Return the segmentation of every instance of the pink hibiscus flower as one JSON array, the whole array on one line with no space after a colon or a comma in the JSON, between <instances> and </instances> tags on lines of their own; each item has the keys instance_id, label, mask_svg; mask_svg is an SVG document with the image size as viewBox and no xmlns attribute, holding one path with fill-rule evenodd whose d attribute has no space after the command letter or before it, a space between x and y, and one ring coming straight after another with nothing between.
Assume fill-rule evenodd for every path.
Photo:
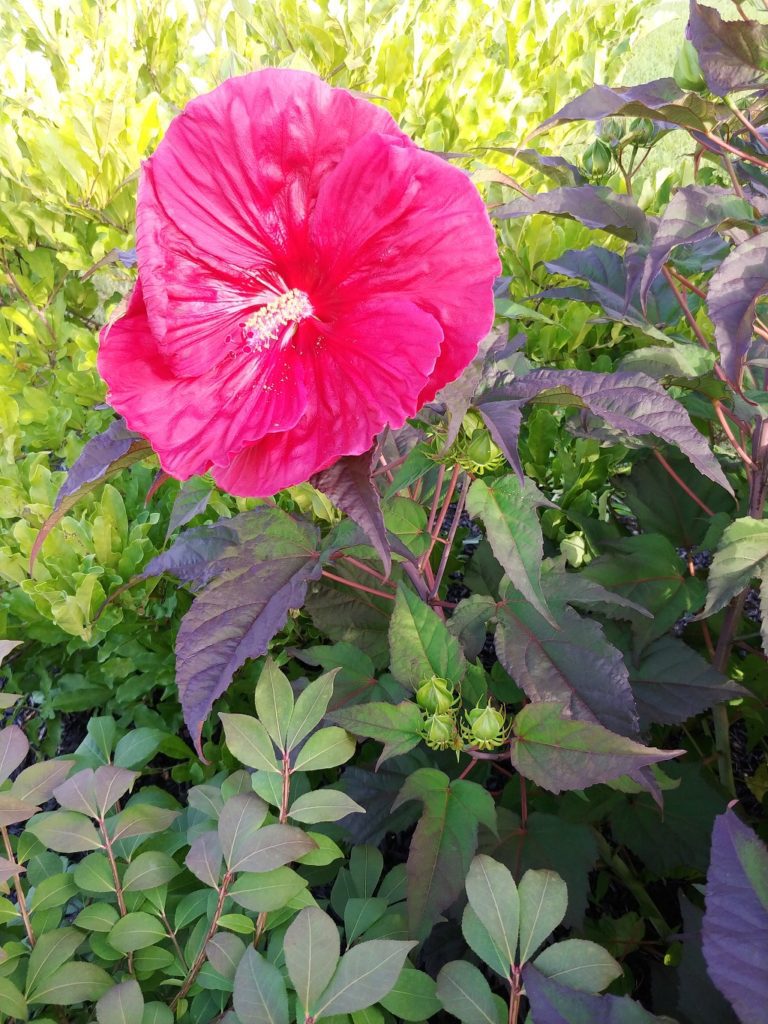
<instances>
[{"instance_id":1,"label":"pink hibiscus flower","mask_svg":"<svg viewBox=\"0 0 768 1024\"><path fill-rule=\"evenodd\" d=\"M471 361L493 318L492 282L500 269L493 230L480 196L464 172L415 147L384 110L303 72L268 69L230 80L189 104L142 169L137 208L138 280L124 315L102 331L98 366L109 387L108 400L134 430L148 437L165 471L180 479L211 470L219 486L238 496L266 496L305 479L347 455L364 453L385 424L397 429Z\"/></svg>"}]
</instances>

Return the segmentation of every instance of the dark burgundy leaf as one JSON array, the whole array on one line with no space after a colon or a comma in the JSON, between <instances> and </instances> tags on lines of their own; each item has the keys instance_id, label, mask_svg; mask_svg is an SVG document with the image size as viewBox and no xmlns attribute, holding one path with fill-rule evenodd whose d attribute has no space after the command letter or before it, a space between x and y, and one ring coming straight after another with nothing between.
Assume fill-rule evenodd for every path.
<instances>
[{"instance_id":1,"label":"dark burgundy leaf","mask_svg":"<svg viewBox=\"0 0 768 1024\"><path fill-rule=\"evenodd\" d=\"M435 398L434 403L444 406L448 418L447 429L443 444L443 451L447 451L459 434L463 419L489 370L493 367L511 351L516 351L520 346L515 344L516 338L510 344L508 324L503 323L491 331L481 343L476 356L458 379L445 386Z\"/></svg>"},{"instance_id":2,"label":"dark burgundy leaf","mask_svg":"<svg viewBox=\"0 0 768 1024\"><path fill-rule=\"evenodd\" d=\"M67 477L57 495L53 511L39 531L30 554L30 571L33 566L43 542L53 528L79 500L120 470L152 454L151 446L143 437L129 430L123 419L117 419L102 433L88 441L70 470Z\"/></svg>"},{"instance_id":3,"label":"dark burgundy leaf","mask_svg":"<svg viewBox=\"0 0 768 1024\"><path fill-rule=\"evenodd\" d=\"M539 194L529 199L521 198L495 208L492 212L494 218L501 220L539 214L548 214L576 220L588 227L603 230L626 240L650 241L653 234L653 221L648 218L632 199L614 192L607 187L586 185L578 187L566 187Z\"/></svg>"},{"instance_id":4,"label":"dark burgundy leaf","mask_svg":"<svg viewBox=\"0 0 768 1024\"><path fill-rule=\"evenodd\" d=\"M333 465L310 478L311 485L323 493L361 528L381 559L386 575L391 571L391 552L380 504L380 496L371 475L373 453L369 451L361 455L344 456Z\"/></svg>"},{"instance_id":5,"label":"dark burgundy leaf","mask_svg":"<svg viewBox=\"0 0 768 1024\"><path fill-rule=\"evenodd\" d=\"M560 156L547 156L532 149L518 150L502 147L498 147L502 151L514 154L515 158L536 169L562 186L580 186L586 183L586 179L577 167Z\"/></svg>"},{"instance_id":6,"label":"dark burgundy leaf","mask_svg":"<svg viewBox=\"0 0 768 1024\"><path fill-rule=\"evenodd\" d=\"M712 106L695 94L684 93L670 77L635 86L621 88L611 88L601 85L596 85L566 105L554 115L542 123L535 134L539 134L551 126L574 121L597 121L610 116L639 117L648 118L658 125L669 128L678 127L705 130L705 118L710 119L712 115Z\"/></svg>"},{"instance_id":7,"label":"dark burgundy leaf","mask_svg":"<svg viewBox=\"0 0 768 1024\"><path fill-rule=\"evenodd\" d=\"M644 265L640 290L641 307L645 309L651 287L673 248L682 244L691 244L709 237L725 224L755 219L750 204L727 190L719 187L704 187L692 185L680 189L673 197L663 214Z\"/></svg>"},{"instance_id":8,"label":"dark burgundy leaf","mask_svg":"<svg viewBox=\"0 0 768 1024\"><path fill-rule=\"evenodd\" d=\"M711 92L723 97L734 91L759 89L768 86L768 26L754 21L742 20L725 21L714 8L691 1L687 35L697 52L702 73Z\"/></svg>"},{"instance_id":9,"label":"dark burgundy leaf","mask_svg":"<svg viewBox=\"0 0 768 1024\"><path fill-rule=\"evenodd\" d=\"M638 735L638 717L622 653L608 642L600 624L594 619L583 618L570 608L563 605L558 609L557 627L553 626L509 584L502 588L501 601L497 609L498 624L495 636L496 651L503 666L532 701L556 701L564 704L568 714L579 720L597 722L613 732L634 737Z\"/></svg>"},{"instance_id":10,"label":"dark burgundy leaf","mask_svg":"<svg viewBox=\"0 0 768 1024\"><path fill-rule=\"evenodd\" d=\"M712 836L712 851L706 890L706 907L702 928L704 956L711 979L732 1004L742 1024L765 1024L768 1001L768 957L764 954L768 946L768 851L756 835L730 810L716 819Z\"/></svg>"},{"instance_id":11,"label":"dark burgundy leaf","mask_svg":"<svg viewBox=\"0 0 768 1024\"><path fill-rule=\"evenodd\" d=\"M190 522L193 518L205 510L212 492L212 486L203 477L194 477L182 483L174 502L166 535L166 539L176 530Z\"/></svg>"},{"instance_id":12,"label":"dark burgundy leaf","mask_svg":"<svg viewBox=\"0 0 768 1024\"><path fill-rule=\"evenodd\" d=\"M488 428L492 438L516 473L521 483L525 481L518 450L518 440L522 419L522 408L526 401L493 400L489 398L488 400L480 400L476 406Z\"/></svg>"},{"instance_id":13,"label":"dark burgundy leaf","mask_svg":"<svg viewBox=\"0 0 768 1024\"><path fill-rule=\"evenodd\" d=\"M682 948L680 962L677 968L678 998L676 1009L683 1019L697 1024L739 1024L731 1007L712 983L707 973L702 950L701 929L703 911L681 895L680 902L683 923Z\"/></svg>"},{"instance_id":14,"label":"dark burgundy leaf","mask_svg":"<svg viewBox=\"0 0 768 1024\"><path fill-rule=\"evenodd\" d=\"M318 548L320 533L311 523L293 517L276 506L261 506L231 519L185 532L167 552L152 560L145 571L145 577L169 571L200 592L182 621L176 640L177 679L184 716L199 752L202 725L215 699L226 689L234 673L248 659L265 654L269 641L285 622L289 610L303 606L309 581L320 578L323 563Z\"/></svg>"},{"instance_id":15,"label":"dark burgundy leaf","mask_svg":"<svg viewBox=\"0 0 768 1024\"><path fill-rule=\"evenodd\" d=\"M637 667L630 664L629 676L640 716L641 727L645 728L652 723L677 724L719 702L745 696L747 692L719 672L704 658L680 640L667 636L654 641L647 649Z\"/></svg>"},{"instance_id":16,"label":"dark burgundy leaf","mask_svg":"<svg viewBox=\"0 0 768 1024\"><path fill-rule=\"evenodd\" d=\"M558 287L548 289L531 298L547 297L572 299L599 304L610 318L638 328L653 337L666 341L666 337L658 328L678 321L682 312L671 289L665 280L655 282L650 290L647 309L641 307L637 284L642 268L634 272L630 261L616 253L597 246L591 246L583 250L569 250L555 260L546 261L545 265L551 273L586 280L589 287L569 288Z\"/></svg>"},{"instance_id":17,"label":"dark burgundy leaf","mask_svg":"<svg viewBox=\"0 0 768 1024\"><path fill-rule=\"evenodd\" d=\"M707 300L709 314L715 326L715 337L723 368L730 381L739 385L744 363L752 337L757 301L768 292L768 231L748 239L732 250L712 277L709 286Z\"/></svg>"},{"instance_id":18,"label":"dark burgundy leaf","mask_svg":"<svg viewBox=\"0 0 768 1024\"><path fill-rule=\"evenodd\" d=\"M575 396L589 411L605 420L609 425L632 436L653 435L679 448L700 472L731 493L732 489L720 466L704 438L692 424L684 407L670 397L658 383L641 372L620 372L609 374L575 370L538 370L511 384L507 389L509 398L527 401L541 396L543 392L552 391L555 399L559 393Z\"/></svg>"},{"instance_id":19,"label":"dark burgundy leaf","mask_svg":"<svg viewBox=\"0 0 768 1024\"><path fill-rule=\"evenodd\" d=\"M576 990L544 976L531 962L523 967L523 979L532 1014L537 1024L622 1024L653 1024L662 1020L645 1011L642 1006L626 997L607 995L596 995Z\"/></svg>"}]
</instances>

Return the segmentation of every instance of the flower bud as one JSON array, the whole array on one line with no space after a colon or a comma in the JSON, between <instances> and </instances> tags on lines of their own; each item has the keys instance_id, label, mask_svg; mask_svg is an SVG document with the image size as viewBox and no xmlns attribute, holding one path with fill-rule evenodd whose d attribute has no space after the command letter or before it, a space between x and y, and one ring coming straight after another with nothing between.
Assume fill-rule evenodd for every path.
<instances>
[{"instance_id":1,"label":"flower bud","mask_svg":"<svg viewBox=\"0 0 768 1024\"><path fill-rule=\"evenodd\" d=\"M630 134L627 141L630 141L639 147L647 147L653 142L659 132L653 122L648 118L642 118L638 117L631 121L629 127Z\"/></svg>"},{"instance_id":2,"label":"flower bud","mask_svg":"<svg viewBox=\"0 0 768 1024\"><path fill-rule=\"evenodd\" d=\"M486 707L475 707L466 714L466 723L462 730L462 734L466 742L481 749L491 750L499 746L506 740L509 729L506 723L506 715L502 710L495 708L489 703Z\"/></svg>"},{"instance_id":3,"label":"flower bud","mask_svg":"<svg viewBox=\"0 0 768 1024\"><path fill-rule=\"evenodd\" d=\"M698 54L690 40L684 40L678 55L673 74L676 84L682 89L695 92L703 92L706 88L706 83L700 66Z\"/></svg>"},{"instance_id":4,"label":"flower bud","mask_svg":"<svg viewBox=\"0 0 768 1024\"><path fill-rule=\"evenodd\" d=\"M416 693L416 700L419 706L430 715L444 714L452 708L455 702L456 698L449 682L441 677L434 676L422 682Z\"/></svg>"},{"instance_id":5,"label":"flower bud","mask_svg":"<svg viewBox=\"0 0 768 1024\"><path fill-rule=\"evenodd\" d=\"M428 746L433 749L442 750L454 746L457 733L454 717L448 713L437 713L425 717L422 729L422 734Z\"/></svg>"},{"instance_id":6,"label":"flower bud","mask_svg":"<svg viewBox=\"0 0 768 1024\"><path fill-rule=\"evenodd\" d=\"M612 156L610 146L603 139L598 138L590 145L583 155L581 162L583 170L590 177L601 177L606 174L611 164Z\"/></svg>"}]
</instances>

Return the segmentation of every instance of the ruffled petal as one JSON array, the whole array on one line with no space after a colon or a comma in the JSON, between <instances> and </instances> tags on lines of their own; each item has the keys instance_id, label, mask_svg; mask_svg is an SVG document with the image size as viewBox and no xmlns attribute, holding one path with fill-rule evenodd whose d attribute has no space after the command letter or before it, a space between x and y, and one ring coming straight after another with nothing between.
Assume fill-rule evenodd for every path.
<instances>
[{"instance_id":1,"label":"ruffled petal","mask_svg":"<svg viewBox=\"0 0 768 1024\"><path fill-rule=\"evenodd\" d=\"M165 471L181 480L206 471L213 465L224 465L251 443L273 431L286 431L295 425L305 410L307 399L302 361L293 342L258 354L243 347L230 353L219 366L196 378L178 378L165 362L148 323L141 278L132 292L125 315L102 330L97 367L109 386L108 402L126 418L129 427L148 438Z\"/></svg>"},{"instance_id":2,"label":"ruffled petal","mask_svg":"<svg viewBox=\"0 0 768 1024\"><path fill-rule=\"evenodd\" d=\"M436 366L420 396L419 405L431 399L441 387L458 376L475 355L480 340L488 333L494 317L492 283L501 270L493 228L480 195L466 174L438 157L385 135L372 134L359 140L323 181L311 218L310 242L325 276L322 292L325 302L343 304L378 295L399 295L436 316L446 336Z\"/></svg>"},{"instance_id":3,"label":"ruffled petal","mask_svg":"<svg viewBox=\"0 0 768 1024\"><path fill-rule=\"evenodd\" d=\"M172 123L153 156L143 165L137 211L137 247L149 318L164 355L178 373L191 376L213 366L238 323L239 302L252 309L265 282L283 289L302 286L291 279L311 272L306 259L307 218L323 179L357 139L371 130L404 138L389 113L340 89L333 89L314 75L296 71L268 69L228 80L212 92L192 101Z\"/></svg>"},{"instance_id":4,"label":"ruffled petal","mask_svg":"<svg viewBox=\"0 0 768 1024\"><path fill-rule=\"evenodd\" d=\"M228 467L214 471L216 482L228 492L241 496L268 496L285 487L307 480L312 474L331 465L344 455L359 454L370 448L374 437L387 423L397 430L419 407L418 396L432 372L444 335L436 319L410 302L397 299L375 299L360 304L341 314L328 330L312 342L310 327L303 327L301 353L307 388L307 409L294 428L283 433L273 433L244 450Z\"/></svg>"}]
</instances>

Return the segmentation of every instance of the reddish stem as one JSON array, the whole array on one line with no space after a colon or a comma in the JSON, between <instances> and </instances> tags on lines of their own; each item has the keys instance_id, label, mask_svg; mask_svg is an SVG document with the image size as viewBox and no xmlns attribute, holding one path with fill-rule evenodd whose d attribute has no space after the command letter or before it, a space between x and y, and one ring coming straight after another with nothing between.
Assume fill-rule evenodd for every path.
<instances>
[{"instance_id":1,"label":"reddish stem","mask_svg":"<svg viewBox=\"0 0 768 1024\"><path fill-rule=\"evenodd\" d=\"M425 567L429 565L431 555L438 538L447 514L448 508L451 502L461 470L460 466L457 463L453 468L452 474L439 516L431 529L431 539L429 548L420 561L419 566L420 570L424 572Z\"/></svg>"},{"instance_id":2,"label":"reddish stem","mask_svg":"<svg viewBox=\"0 0 768 1024\"><path fill-rule=\"evenodd\" d=\"M390 586L394 589L396 586L392 581L365 563L349 555L343 554L341 559L364 572L375 578L384 584Z\"/></svg>"},{"instance_id":3,"label":"reddish stem","mask_svg":"<svg viewBox=\"0 0 768 1024\"><path fill-rule=\"evenodd\" d=\"M337 575L326 570L323 570L322 575L327 578L351 588L383 598L394 601L395 598L393 594L378 590Z\"/></svg>"},{"instance_id":4,"label":"reddish stem","mask_svg":"<svg viewBox=\"0 0 768 1024\"><path fill-rule=\"evenodd\" d=\"M469 476L466 476L458 499L451 526L443 550L441 558L430 592L430 600L436 597L445 572L461 517L463 512L469 488L472 482Z\"/></svg>"},{"instance_id":5,"label":"reddish stem","mask_svg":"<svg viewBox=\"0 0 768 1024\"><path fill-rule=\"evenodd\" d=\"M716 515L692 490L675 471L657 449L653 449L653 454L671 477L681 488L704 512L710 516Z\"/></svg>"},{"instance_id":6,"label":"reddish stem","mask_svg":"<svg viewBox=\"0 0 768 1024\"><path fill-rule=\"evenodd\" d=\"M427 526L427 532L431 534L440 503L440 501L445 474L445 464L440 464L431 508Z\"/></svg>"},{"instance_id":7,"label":"reddish stem","mask_svg":"<svg viewBox=\"0 0 768 1024\"><path fill-rule=\"evenodd\" d=\"M717 400L713 400L712 404L722 428L729 440L732 446L737 453L744 464L748 469L752 469L756 468L753 460L738 442L724 416L722 403Z\"/></svg>"}]
</instances>

